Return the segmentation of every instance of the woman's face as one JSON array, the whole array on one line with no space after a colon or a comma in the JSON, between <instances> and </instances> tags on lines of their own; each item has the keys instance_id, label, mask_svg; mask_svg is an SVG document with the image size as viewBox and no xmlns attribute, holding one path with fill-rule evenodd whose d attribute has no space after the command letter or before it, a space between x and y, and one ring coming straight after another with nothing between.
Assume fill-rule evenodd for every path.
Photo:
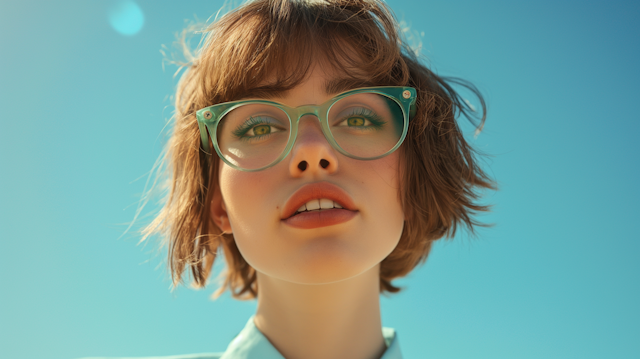
<instances>
[{"instance_id":1,"label":"woman's face","mask_svg":"<svg viewBox=\"0 0 640 359\"><path fill-rule=\"evenodd\" d=\"M224 232L232 232L241 254L250 265L263 275L295 283L306 284L330 283L354 277L376 266L396 247L403 229L404 217L399 197L399 150L378 160L364 161L348 158L334 150L326 140L316 117L308 115L301 118L296 142L290 154L276 165L260 172L245 172L234 169L220 161L219 192L212 203L214 220ZM292 107L322 104L337 94L325 93L325 83L336 79L337 75L332 71L316 65L306 80L282 96L270 99ZM315 203L327 205L335 202L345 208L325 209L292 215L304 203Z\"/></svg>"}]
</instances>

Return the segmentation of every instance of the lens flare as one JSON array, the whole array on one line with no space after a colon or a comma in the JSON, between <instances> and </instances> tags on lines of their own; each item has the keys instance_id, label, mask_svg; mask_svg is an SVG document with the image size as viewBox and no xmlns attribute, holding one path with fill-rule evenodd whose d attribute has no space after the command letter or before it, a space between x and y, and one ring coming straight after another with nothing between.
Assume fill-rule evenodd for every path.
<instances>
[{"instance_id":1,"label":"lens flare","mask_svg":"<svg viewBox=\"0 0 640 359\"><path fill-rule=\"evenodd\" d=\"M110 25L121 35L130 36L137 34L142 29L144 22L144 15L140 7L134 1L119 1L110 8L108 15Z\"/></svg>"}]
</instances>

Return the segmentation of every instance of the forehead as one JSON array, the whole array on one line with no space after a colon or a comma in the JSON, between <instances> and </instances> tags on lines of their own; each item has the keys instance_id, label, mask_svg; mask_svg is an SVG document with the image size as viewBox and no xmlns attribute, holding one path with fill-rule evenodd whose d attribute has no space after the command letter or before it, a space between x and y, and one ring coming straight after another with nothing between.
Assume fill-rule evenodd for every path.
<instances>
[{"instance_id":1,"label":"forehead","mask_svg":"<svg viewBox=\"0 0 640 359\"><path fill-rule=\"evenodd\" d=\"M283 99L290 97L295 94L300 95L298 92L303 91L316 96L331 97L343 92L356 88L376 86L369 75L368 77L365 72L356 67L348 67L341 64L328 64L315 61L306 72L305 76L300 77L299 80L286 87L278 86L286 81L279 77L277 73L273 73L268 76L254 88L249 90L244 94L244 98Z\"/></svg>"}]
</instances>

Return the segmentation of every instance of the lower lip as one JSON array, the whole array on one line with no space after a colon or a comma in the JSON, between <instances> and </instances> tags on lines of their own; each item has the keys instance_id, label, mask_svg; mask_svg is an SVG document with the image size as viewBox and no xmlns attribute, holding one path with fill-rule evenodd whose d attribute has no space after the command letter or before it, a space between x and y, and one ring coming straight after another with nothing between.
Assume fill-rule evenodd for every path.
<instances>
[{"instance_id":1,"label":"lower lip","mask_svg":"<svg viewBox=\"0 0 640 359\"><path fill-rule=\"evenodd\" d=\"M284 223L295 228L304 229L311 229L335 225L346 222L353 218L358 212L344 209L337 209L333 209L304 212L293 216L283 220Z\"/></svg>"}]
</instances>

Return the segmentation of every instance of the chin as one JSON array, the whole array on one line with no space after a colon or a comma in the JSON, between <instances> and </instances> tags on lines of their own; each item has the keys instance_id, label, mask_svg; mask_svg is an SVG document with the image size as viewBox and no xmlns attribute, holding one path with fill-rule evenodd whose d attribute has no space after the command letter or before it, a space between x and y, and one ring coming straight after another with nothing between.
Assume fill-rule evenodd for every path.
<instances>
[{"instance_id":1,"label":"chin","mask_svg":"<svg viewBox=\"0 0 640 359\"><path fill-rule=\"evenodd\" d=\"M252 235L238 235L236 239L240 252L248 263L257 271L269 277L296 284L317 285L334 283L354 278L370 270L377 265L393 251L401 235L403 222L399 222L397 226L387 226L383 228L360 228L354 231L343 231L342 235L336 236L333 230L314 230L313 235L303 236L288 233L270 237L263 235L260 241L242 240L256 238L258 234Z\"/></svg>"},{"instance_id":2,"label":"chin","mask_svg":"<svg viewBox=\"0 0 640 359\"><path fill-rule=\"evenodd\" d=\"M367 271L382 261L389 253L364 253L364 251L338 244L320 240L315 243L310 243L290 265L291 270L287 270L276 274L276 276L293 283L315 285L334 283L349 279L357 276Z\"/></svg>"}]
</instances>

